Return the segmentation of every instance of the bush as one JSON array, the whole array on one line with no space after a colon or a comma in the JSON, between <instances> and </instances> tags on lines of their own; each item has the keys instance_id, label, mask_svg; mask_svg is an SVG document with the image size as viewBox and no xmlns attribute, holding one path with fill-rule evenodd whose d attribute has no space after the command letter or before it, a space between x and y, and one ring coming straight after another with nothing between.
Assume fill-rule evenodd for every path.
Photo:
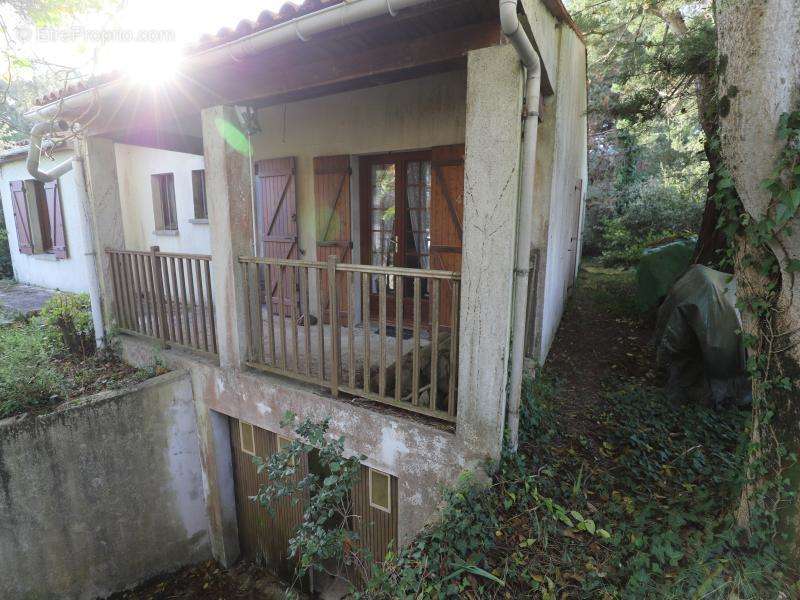
<instances>
[{"instance_id":1,"label":"bush","mask_svg":"<svg viewBox=\"0 0 800 600\"><path fill-rule=\"evenodd\" d=\"M64 396L66 388L65 378L53 364L52 346L47 331L40 323L35 321L26 324L11 326L0 329L0 419L21 411L27 407L46 404Z\"/></svg>"},{"instance_id":2,"label":"bush","mask_svg":"<svg viewBox=\"0 0 800 600\"><path fill-rule=\"evenodd\" d=\"M84 357L93 353L95 349L94 333L91 315L90 301L87 294L75 294L59 292L50 298L41 309L40 317L54 346L61 348L67 352L77 354Z\"/></svg>"},{"instance_id":3,"label":"bush","mask_svg":"<svg viewBox=\"0 0 800 600\"><path fill-rule=\"evenodd\" d=\"M0 225L0 279L13 277L13 272L9 244L8 233L4 226Z\"/></svg>"},{"instance_id":4,"label":"bush","mask_svg":"<svg viewBox=\"0 0 800 600\"><path fill-rule=\"evenodd\" d=\"M704 207L704 197L698 197L689 186L680 182L655 176L629 185L621 194L615 206L605 203L596 203L587 210L584 246L588 254L601 254L603 263L609 266L631 266L637 263L644 249L663 241L695 235L699 228Z\"/></svg>"}]
</instances>

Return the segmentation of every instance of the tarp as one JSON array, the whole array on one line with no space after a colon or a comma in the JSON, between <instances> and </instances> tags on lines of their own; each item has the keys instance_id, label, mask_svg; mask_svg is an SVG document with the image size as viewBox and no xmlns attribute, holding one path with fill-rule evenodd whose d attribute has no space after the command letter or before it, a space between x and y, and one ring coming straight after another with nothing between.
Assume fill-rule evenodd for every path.
<instances>
[{"instance_id":1,"label":"tarp","mask_svg":"<svg viewBox=\"0 0 800 600\"><path fill-rule=\"evenodd\" d=\"M645 250L636 268L637 296L637 303L641 310L648 310L657 306L661 299L667 295L671 287L690 265L696 243L692 238L675 241Z\"/></svg>"},{"instance_id":2,"label":"tarp","mask_svg":"<svg viewBox=\"0 0 800 600\"><path fill-rule=\"evenodd\" d=\"M750 389L745 370L745 353L740 333L741 321L736 306L736 280L731 275L700 265L693 265L674 285L659 309L656 336L658 364L669 371L668 390L671 396L686 397L692 388L703 381L707 384L714 403L718 407L729 402L744 403L750 400Z\"/></svg>"}]
</instances>

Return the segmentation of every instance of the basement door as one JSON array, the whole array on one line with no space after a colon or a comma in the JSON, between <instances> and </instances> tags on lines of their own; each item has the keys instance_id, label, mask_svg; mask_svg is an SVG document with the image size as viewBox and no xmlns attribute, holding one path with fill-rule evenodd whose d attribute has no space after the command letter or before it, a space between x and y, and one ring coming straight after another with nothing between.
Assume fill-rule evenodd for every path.
<instances>
[{"instance_id":1,"label":"basement door","mask_svg":"<svg viewBox=\"0 0 800 600\"><path fill-rule=\"evenodd\" d=\"M305 502L299 502L293 506L290 498L281 499L276 508L274 517L270 516L266 508L249 498L257 494L261 485L268 483L266 471L259 474L253 460L256 455L265 460L278 451L280 445L288 441L274 433L230 417L230 428L240 548L244 558L266 565L284 578L293 576L294 564L288 553L288 543L302 519ZM307 472L307 462L305 458L295 477L302 478Z\"/></svg>"}]
</instances>

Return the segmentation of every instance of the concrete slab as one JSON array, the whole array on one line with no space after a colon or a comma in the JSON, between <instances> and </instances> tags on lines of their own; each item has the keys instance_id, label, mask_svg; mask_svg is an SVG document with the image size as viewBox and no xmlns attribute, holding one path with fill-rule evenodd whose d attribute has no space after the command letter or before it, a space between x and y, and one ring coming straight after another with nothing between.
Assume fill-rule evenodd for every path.
<instances>
[{"instance_id":1,"label":"concrete slab","mask_svg":"<svg viewBox=\"0 0 800 600\"><path fill-rule=\"evenodd\" d=\"M55 294L54 290L21 284L11 280L0 280L0 324L6 324L10 322L18 315L26 316L38 312L46 301Z\"/></svg>"}]
</instances>

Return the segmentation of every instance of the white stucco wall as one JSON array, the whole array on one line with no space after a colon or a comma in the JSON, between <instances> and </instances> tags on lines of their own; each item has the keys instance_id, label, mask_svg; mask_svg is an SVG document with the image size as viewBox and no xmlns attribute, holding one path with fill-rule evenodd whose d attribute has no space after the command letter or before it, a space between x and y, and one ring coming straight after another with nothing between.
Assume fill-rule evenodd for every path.
<instances>
[{"instance_id":1,"label":"white stucco wall","mask_svg":"<svg viewBox=\"0 0 800 600\"><path fill-rule=\"evenodd\" d=\"M88 292L88 279L86 272L80 209L77 202L74 175L71 171L60 177L59 182L62 199L62 209L67 249L67 259L56 259L50 254L20 254L13 211L10 185L10 181L32 179L26 168L24 158L15 161L0 164L0 194L5 222L8 230L11 255L15 278L20 282L54 289L75 292ZM43 158L41 164L44 169L48 169L71 155L71 150L62 150L54 153L54 160L50 161Z\"/></svg>"},{"instance_id":2,"label":"white stucco wall","mask_svg":"<svg viewBox=\"0 0 800 600\"><path fill-rule=\"evenodd\" d=\"M586 65L585 47L574 32L566 28L562 28L559 51L553 167L547 234L547 250L544 262L544 294L542 311L540 352L539 360L544 361L550 348L566 304L573 264L573 236L580 236L579 227L583 212L583 206L588 180L587 170ZM581 195L575 190L579 180L583 180Z\"/></svg>"},{"instance_id":3,"label":"white stucco wall","mask_svg":"<svg viewBox=\"0 0 800 600\"><path fill-rule=\"evenodd\" d=\"M463 143L465 138L466 90L466 71L458 71L270 107L259 110L258 119L263 132L253 137L254 160L295 156L297 172L296 187L300 247L309 259L315 256L316 220L314 198L313 158L318 156L371 154L393 151L425 149L435 146ZM357 207L357 177L354 171L352 204ZM359 224L354 219L352 230L357 235Z\"/></svg>"},{"instance_id":4,"label":"white stucco wall","mask_svg":"<svg viewBox=\"0 0 800 600\"><path fill-rule=\"evenodd\" d=\"M192 171L205 168L203 156L118 143L114 145L126 248L133 250L146 250L155 245L165 252L178 252L202 254L210 254L210 242L209 223L191 223L194 218ZM151 174L173 173L178 224L177 235L156 234L151 185Z\"/></svg>"}]
</instances>

